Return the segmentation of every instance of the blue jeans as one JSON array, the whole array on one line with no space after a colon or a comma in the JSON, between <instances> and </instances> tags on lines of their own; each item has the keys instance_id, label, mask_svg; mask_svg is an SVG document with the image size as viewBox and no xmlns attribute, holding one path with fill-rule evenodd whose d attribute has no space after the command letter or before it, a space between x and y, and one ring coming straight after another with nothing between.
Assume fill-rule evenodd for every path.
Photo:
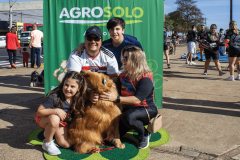
<instances>
[{"instance_id":1,"label":"blue jeans","mask_svg":"<svg viewBox=\"0 0 240 160\"><path fill-rule=\"evenodd\" d=\"M223 55L226 54L226 50L225 52L226 48L226 46L222 46L220 47L219 48L219 52L221 56L225 56Z\"/></svg>"},{"instance_id":2,"label":"blue jeans","mask_svg":"<svg viewBox=\"0 0 240 160\"><path fill-rule=\"evenodd\" d=\"M31 52L31 66L33 69L35 62L35 53L37 57L37 59L36 64L38 68L41 66L40 51L41 48L38 48L32 47Z\"/></svg>"}]
</instances>

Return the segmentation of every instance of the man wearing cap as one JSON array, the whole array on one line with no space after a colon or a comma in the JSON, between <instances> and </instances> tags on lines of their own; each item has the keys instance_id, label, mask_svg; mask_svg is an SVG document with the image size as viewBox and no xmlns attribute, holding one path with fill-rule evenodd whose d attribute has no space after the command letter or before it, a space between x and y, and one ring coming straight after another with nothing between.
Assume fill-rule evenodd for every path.
<instances>
[{"instance_id":1,"label":"man wearing cap","mask_svg":"<svg viewBox=\"0 0 240 160\"><path fill-rule=\"evenodd\" d=\"M104 47L102 45L102 33L99 27L95 26L92 26L87 29L85 36L85 40L84 45L85 43L85 48L82 53L78 53L77 51L74 51L70 54L67 65L67 70L70 71L75 71L79 72L82 70L89 70L95 72L104 73L108 75L111 79L116 80L118 76L118 64L116 59L113 53Z\"/></svg>"}]
</instances>

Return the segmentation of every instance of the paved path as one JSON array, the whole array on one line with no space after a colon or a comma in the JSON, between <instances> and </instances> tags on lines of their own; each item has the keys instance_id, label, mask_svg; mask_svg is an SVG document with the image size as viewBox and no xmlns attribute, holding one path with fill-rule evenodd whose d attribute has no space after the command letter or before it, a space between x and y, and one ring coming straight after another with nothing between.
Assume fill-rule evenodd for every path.
<instances>
[{"instance_id":1,"label":"paved path","mask_svg":"<svg viewBox=\"0 0 240 160\"><path fill-rule=\"evenodd\" d=\"M160 147L151 148L151 152L148 160L196 160L215 159L217 160L240 159L240 102L239 93L240 81L231 82L222 80L230 75L219 76L217 71L212 61L207 76L202 75L204 62L200 62L196 61L197 65L191 66L184 64L185 60L179 59L186 49L186 46L179 46L176 55L170 55L170 59L172 68L168 70L164 59L163 98L163 109L159 110L163 116L163 128L169 132L171 136L170 142ZM16 69L0 69L0 160L36 160L44 159L43 156L41 146L33 146L27 142L27 137L30 132L38 127L34 120L34 114L39 104L44 100L44 90L43 86L31 88L29 87L30 81L30 73L35 70L31 68L26 69L20 67ZM227 68L228 63L221 63L225 71ZM41 68L36 71L41 72L43 68Z\"/></svg>"}]
</instances>

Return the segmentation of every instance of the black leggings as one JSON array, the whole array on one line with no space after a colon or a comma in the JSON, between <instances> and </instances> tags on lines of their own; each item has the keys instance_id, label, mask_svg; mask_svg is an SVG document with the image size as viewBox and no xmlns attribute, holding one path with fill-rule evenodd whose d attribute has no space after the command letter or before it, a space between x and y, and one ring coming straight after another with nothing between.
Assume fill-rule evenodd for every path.
<instances>
[{"instance_id":1,"label":"black leggings","mask_svg":"<svg viewBox=\"0 0 240 160\"><path fill-rule=\"evenodd\" d=\"M126 134L129 130L134 129L139 135L139 140L142 140L144 136L145 130L146 130L144 126L149 124L149 119L145 109L142 107L133 107L131 108L124 108L123 113L120 119L119 124L119 128L120 136L122 136ZM145 108L147 109L150 116L150 119L156 116L158 112L157 109L158 108L154 105L152 105L148 107Z\"/></svg>"},{"instance_id":2,"label":"black leggings","mask_svg":"<svg viewBox=\"0 0 240 160\"><path fill-rule=\"evenodd\" d=\"M9 61L11 66L12 66L12 63L14 63L15 64L16 61L16 52L17 50L9 50L9 49L7 49L8 55L9 56ZM13 62L12 62L13 61Z\"/></svg>"}]
</instances>

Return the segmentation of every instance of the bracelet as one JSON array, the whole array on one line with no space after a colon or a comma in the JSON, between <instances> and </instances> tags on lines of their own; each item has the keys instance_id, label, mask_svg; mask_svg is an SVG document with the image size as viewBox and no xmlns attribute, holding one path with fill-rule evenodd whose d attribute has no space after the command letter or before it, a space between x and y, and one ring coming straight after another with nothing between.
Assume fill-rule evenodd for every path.
<instances>
[{"instance_id":1,"label":"bracelet","mask_svg":"<svg viewBox=\"0 0 240 160\"><path fill-rule=\"evenodd\" d=\"M58 115L58 109L57 107L56 115Z\"/></svg>"}]
</instances>

